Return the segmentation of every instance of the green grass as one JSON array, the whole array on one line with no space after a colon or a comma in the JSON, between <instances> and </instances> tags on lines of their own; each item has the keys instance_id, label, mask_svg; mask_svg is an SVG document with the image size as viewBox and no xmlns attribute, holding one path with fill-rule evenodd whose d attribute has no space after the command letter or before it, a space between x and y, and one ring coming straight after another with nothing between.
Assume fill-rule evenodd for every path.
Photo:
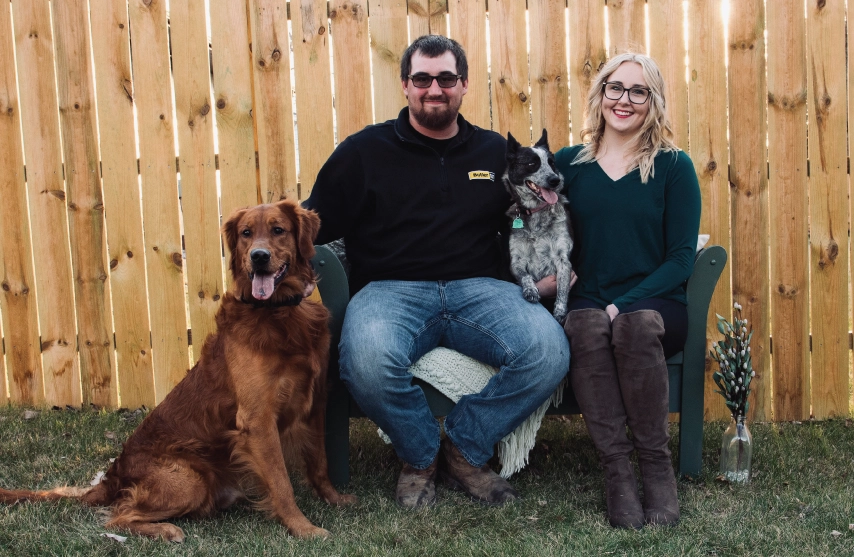
<instances>
[{"instance_id":1,"label":"green grass","mask_svg":"<svg viewBox=\"0 0 854 557\"><path fill-rule=\"evenodd\" d=\"M210 555L237 556L272 555L430 555L539 556L562 555L779 555L854 556L854 461L854 427L851 420L751 425L755 442L753 482L739 488L717 480L717 457L724 423L709 423L704 428L704 468L699 481L679 481L682 522L675 528L646 528L638 532L611 529L605 520L601 472L582 421L548 417L543 426L529 466L512 480L525 499L503 508L486 508L440 486L438 507L416 512L396 508L393 491L399 464L391 449L380 442L370 421L352 421L351 484L345 491L361 498L355 508L332 509L319 501L297 480L297 503L309 519L333 532L333 538L325 541L301 541L290 538L283 527L243 504L207 520L175 520L187 535L186 543L179 545L130 536L123 544L105 537L100 512L71 501L0 506L0 556L86 555ZM23 420L23 408L0 408L0 486L35 488L86 484L121 451L121 443L142 419L142 413L94 411L45 410L33 419Z\"/></svg>"}]
</instances>

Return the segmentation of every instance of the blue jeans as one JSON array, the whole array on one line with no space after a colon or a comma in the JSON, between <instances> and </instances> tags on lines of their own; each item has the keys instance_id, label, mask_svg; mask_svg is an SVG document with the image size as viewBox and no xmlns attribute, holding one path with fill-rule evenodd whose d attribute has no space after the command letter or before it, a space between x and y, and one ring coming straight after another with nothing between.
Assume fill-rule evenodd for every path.
<instances>
[{"instance_id":1,"label":"blue jeans","mask_svg":"<svg viewBox=\"0 0 854 557\"><path fill-rule=\"evenodd\" d=\"M434 347L444 346L500 369L480 393L464 396L445 419L445 433L470 464L482 467L492 455L495 443L512 431L549 397L569 369L569 345L562 327L542 305L525 302L518 285L490 278L474 278L454 281L374 281L354 295L347 308L340 345L340 366L342 379L361 408L390 438L399 457L414 468L424 469L434 461L439 449L440 427L429 408L422 390L413 384L409 367Z\"/></svg>"}]
</instances>

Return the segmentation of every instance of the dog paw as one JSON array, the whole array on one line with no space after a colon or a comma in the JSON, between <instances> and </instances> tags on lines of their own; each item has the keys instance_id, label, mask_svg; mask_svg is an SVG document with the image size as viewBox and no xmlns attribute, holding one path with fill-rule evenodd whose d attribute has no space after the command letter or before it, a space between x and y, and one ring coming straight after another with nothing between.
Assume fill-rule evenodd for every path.
<instances>
[{"instance_id":1,"label":"dog paw","mask_svg":"<svg viewBox=\"0 0 854 557\"><path fill-rule=\"evenodd\" d=\"M564 325L566 320L567 316L566 312L562 312L560 313L556 312L553 314L555 319L562 325Z\"/></svg>"},{"instance_id":2,"label":"dog paw","mask_svg":"<svg viewBox=\"0 0 854 557\"><path fill-rule=\"evenodd\" d=\"M310 524L308 526L302 527L289 527L288 529L291 535L301 539L310 539L314 538L327 539L331 538L331 533L326 529L314 526Z\"/></svg>"},{"instance_id":3,"label":"dog paw","mask_svg":"<svg viewBox=\"0 0 854 557\"><path fill-rule=\"evenodd\" d=\"M539 291L534 287L527 287L523 289L523 296L527 301L531 303L535 303L539 302L540 298Z\"/></svg>"},{"instance_id":4,"label":"dog paw","mask_svg":"<svg viewBox=\"0 0 854 557\"><path fill-rule=\"evenodd\" d=\"M337 494L331 497L327 497L326 500L328 504L341 507L344 506L354 505L358 502L358 498L354 495L342 494Z\"/></svg>"}]
</instances>

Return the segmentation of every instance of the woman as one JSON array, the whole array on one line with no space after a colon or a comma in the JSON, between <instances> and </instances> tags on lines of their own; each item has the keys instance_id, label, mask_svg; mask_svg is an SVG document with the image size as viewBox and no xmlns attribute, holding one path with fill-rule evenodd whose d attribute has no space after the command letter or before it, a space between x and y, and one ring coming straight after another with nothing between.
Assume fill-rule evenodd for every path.
<instances>
[{"instance_id":1,"label":"woman","mask_svg":"<svg viewBox=\"0 0 854 557\"><path fill-rule=\"evenodd\" d=\"M580 134L585 144L561 149L556 155L556 164L566 180L575 244L572 254L573 268L579 278L572 290L565 329L571 345L570 377L575 394L604 469L608 515L612 527L640 528L645 524L675 524L680 519L675 477L668 447L668 372L665 360L683 348L687 330L685 282L692 272L701 208L699 186L691 159L674 145L665 106L663 78L655 62L647 56L629 53L611 58L596 78L589 92L585 128ZM642 477L644 498L642 505L630 456L634 448ZM627 437L626 423L634 438Z\"/></svg>"}]
</instances>

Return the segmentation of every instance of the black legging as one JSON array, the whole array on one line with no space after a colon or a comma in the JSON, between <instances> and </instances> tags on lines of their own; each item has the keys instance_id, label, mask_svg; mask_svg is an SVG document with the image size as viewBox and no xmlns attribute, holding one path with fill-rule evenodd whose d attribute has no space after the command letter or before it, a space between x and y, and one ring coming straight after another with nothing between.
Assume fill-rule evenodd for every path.
<instances>
[{"instance_id":1,"label":"black legging","mask_svg":"<svg viewBox=\"0 0 854 557\"><path fill-rule=\"evenodd\" d=\"M683 350L687 337L688 315L686 306L678 301L657 298L641 299L627 307L619 313L628 313L640 310L655 310L662 316L665 332L662 342L665 358L669 358L675 354ZM603 306L591 300L584 298L572 298L568 304L568 311L591 308L604 310Z\"/></svg>"}]
</instances>

